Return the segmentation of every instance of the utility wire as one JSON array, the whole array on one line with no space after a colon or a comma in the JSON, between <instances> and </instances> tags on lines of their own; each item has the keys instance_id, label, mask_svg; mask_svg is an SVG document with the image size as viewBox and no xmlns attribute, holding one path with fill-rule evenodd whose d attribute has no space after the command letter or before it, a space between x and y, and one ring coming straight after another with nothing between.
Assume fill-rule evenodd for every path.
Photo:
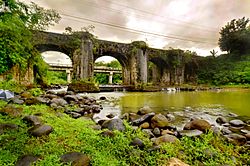
<instances>
[{"instance_id":1,"label":"utility wire","mask_svg":"<svg viewBox=\"0 0 250 166\"><path fill-rule=\"evenodd\" d=\"M161 37L166 38L172 39L185 41L189 41L197 43L204 43L214 45L218 44L217 43L213 43L205 41L194 40L180 37L172 35L168 35L162 34L151 32L140 30L129 28L119 25L111 24L112 23L107 23L91 19L77 16L75 16L67 14L61 13L62 16L64 16L77 19L88 21L90 22L99 24L111 27L122 29L122 30L135 32L141 34L149 34L149 35Z\"/></svg>"},{"instance_id":2,"label":"utility wire","mask_svg":"<svg viewBox=\"0 0 250 166\"><path fill-rule=\"evenodd\" d=\"M166 17L167 16L158 15L152 12L150 12L143 10L139 9L126 5L118 3L108 0L104 0L104 1L109 2L118 6L120 6L128 9L132 9L134 11L139 11L141 13L145 13L145 14L166 19L166 21L171 21L171 20L175 22L175 25L177 21L180 24L187 24L184 26L200 29L205 30L205 31L218 33L216 29L217 28L213 28L202 25L197 24L188 22L186 21L182 21L177 19ZM91 5L94 7L101 7L105 10L111 10L119 12L123 12L130 13L123 10L121 10L110 8L105 7L98 5L99 6L95 6ZM90 3L95 5L95 2L94 4L92 0ZM147 15L140 15L144 17ZM160 22L164 23L161 21L160 21ZM138 16L138 13L137 14ZM213 29L215 30L212 30Z\"/></svg>"}]
</instances>

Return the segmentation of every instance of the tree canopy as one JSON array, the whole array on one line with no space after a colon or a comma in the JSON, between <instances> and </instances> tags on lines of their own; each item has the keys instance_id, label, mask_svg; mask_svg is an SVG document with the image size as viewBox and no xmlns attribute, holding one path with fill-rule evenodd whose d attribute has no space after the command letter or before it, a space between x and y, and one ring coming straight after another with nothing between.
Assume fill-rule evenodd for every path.
<instances>
[{"instance_id":1,"label":"tree canopy","mask_svg":"<svg viewBox=\"0 0 250 166\"><path fill-rule=\"evenodd\" d=\"M5 72L9 70L13 65L18 64L23 68L25 68L32 57L38 54L37 53L32 44L32 30L45 30L48 26L53 25L58 22L60 18L59 14L52 10L43 8L38 6L34 3L28 4L14 0L6 0L4 1L0 1L0 74Z\"/></svg>"},{"instance_id":2,"label":"tree canopy","mask_svg":"<svg viewBox=\"0 0 250 166\"><path fill-rule=\"evenodd\" d=\"M226 51L230 53L238 53L242 54L250 51L250 32L249 19L244 17L239 19L238 20L234 19L229 22L224 26L226 27L222 27L221 32L220 30L219 46L222 51Z\"/></svg>"}]
</instances>

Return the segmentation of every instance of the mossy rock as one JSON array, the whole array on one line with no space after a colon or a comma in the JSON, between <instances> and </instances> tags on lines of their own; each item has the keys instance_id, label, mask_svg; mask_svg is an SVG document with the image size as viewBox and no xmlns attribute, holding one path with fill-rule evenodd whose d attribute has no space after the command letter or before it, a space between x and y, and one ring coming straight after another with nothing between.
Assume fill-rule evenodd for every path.
<instances>
[{"instance_id":1,"label":"mossy rock","mask_svg":"<svg viewBox=\"0 0 250 166\"><path fill-rule=\"evenodd\" d=\"M77 81L72 83L68 86L68 91L73 91L77 93L88 92L97 92L101 91L99 90L99 86L98 88L94 83L90 82Z\"/></svg>"}]
</instances>

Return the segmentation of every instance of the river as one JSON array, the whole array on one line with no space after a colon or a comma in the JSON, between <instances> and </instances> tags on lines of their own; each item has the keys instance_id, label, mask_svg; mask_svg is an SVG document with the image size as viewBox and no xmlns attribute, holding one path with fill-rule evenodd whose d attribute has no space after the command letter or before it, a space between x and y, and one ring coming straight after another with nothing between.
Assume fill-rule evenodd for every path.
<instances>
[{"instance_id":1,"label":"river","mask_svg":"<svg viewBox=\"0 0 250 166\"><path fill-rule=\"evenodd\" d=\"M240 116L246 116L250 117L250 90L229 90L231 91L223 90L217 91L207 91L185 92L171 92L171 93L163 91L164 92L114 92L104 93L88 94L91 96L98 98L102 96L106 96L107 100L99 102L103 105L103 111L99 114L94 117L102 118L106 115L111 113L118 116L124 113L128 113L132 112L137 113L138 109L144 106L148 106L152 108L154 112L159 112L163 113L168 112L175 112L188 110L192 109L201 112L211 112L215 114L220 114L227 113L231 112Z\"/></svg>"}]
</instances>

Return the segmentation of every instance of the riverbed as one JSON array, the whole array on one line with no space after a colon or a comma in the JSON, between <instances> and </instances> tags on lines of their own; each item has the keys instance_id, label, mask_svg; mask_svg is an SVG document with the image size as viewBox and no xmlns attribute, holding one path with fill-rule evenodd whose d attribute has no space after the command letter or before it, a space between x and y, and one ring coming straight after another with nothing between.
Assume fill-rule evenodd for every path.
<instances>
[{"instance_id":1,"label":"riverbed","mask_svg":"<svg viewBox=\"0 0 250 166\"><path fill-rule=\"evenodd\" d=\"M221 115L231 113L241 116L250 116L250 90L216 90L214 91L205 91L183 92L170 92L166 91L158 92L108 92L104 93L87 94L88 96L92 96L98 99L101 97L106 97L106 100L100 101L103 106L103 111L99 114L94 116L97 118L103 118L110 113L116 115L114 116L119 116L125 113L137 112L140 107L148 106L152 108L154 112L164 113L169 112L181 112L191 110L198 112L209 112L214 115Z\"/></svg>"}]
</instances>

